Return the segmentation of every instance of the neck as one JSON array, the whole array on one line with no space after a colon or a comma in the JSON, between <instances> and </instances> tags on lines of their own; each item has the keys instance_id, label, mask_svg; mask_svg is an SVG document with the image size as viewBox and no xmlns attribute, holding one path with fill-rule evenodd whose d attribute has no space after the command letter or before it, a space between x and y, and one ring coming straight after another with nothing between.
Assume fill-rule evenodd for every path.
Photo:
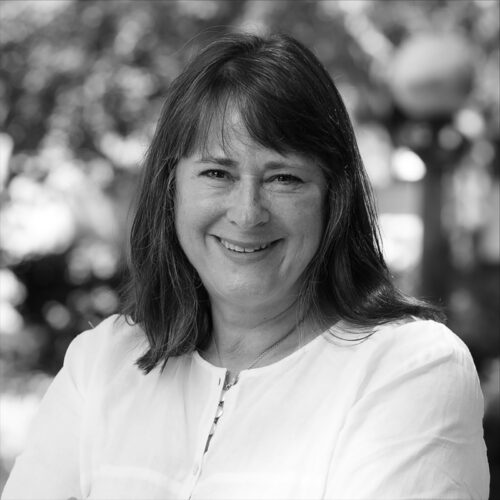
<instances>
[{"instance_id":1,"label":"neck","mask_svg":"<svg viewBox=\"0 0 500 500\"><path fill-rule=\"evenodd\" d=\"M214 364L221 365L228 369L233 375L237 375L241 370L249 368L262 353L279 341L283 340L262 357L255 366L262 366L278 360L294 351L300 345L300 341L306 342L309 335L299 335L305 331L309 332L310 328L304 328L297 326L300 321L298 304L296 299L278 305L274 304L272 308L267 305L256 307L237 308L233 306L212 300L213 338L210 347L204 355Z\"/></svg>"}]
</instances>

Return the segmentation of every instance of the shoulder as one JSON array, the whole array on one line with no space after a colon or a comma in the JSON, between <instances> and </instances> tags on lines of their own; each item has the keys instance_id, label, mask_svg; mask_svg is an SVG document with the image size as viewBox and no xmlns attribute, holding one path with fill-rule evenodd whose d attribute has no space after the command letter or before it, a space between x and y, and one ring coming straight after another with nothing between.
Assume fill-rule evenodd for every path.
<instances>
[{"instance_id":1,"label":"shoulder","mask_svg":"<svg viewBox=\"0 0 500 500\"><path fill-rule=\"evenodd\" d=\"M451 356L463 359L470 359L470 354L468 348L460 338L445 325L432 320L411 319L392 322L378 326L370 330L353 326L343 322L329 329L324 335L325 340L338 347L344 348L356 355L377 356L408 359L408 357L423 358L438 356Z\"/></svg>"},{"instance_id":2,"label":"shoulder","mask_svg":"<svg viewBox=\"0 0 500 500\"><path fill-rule=\"evenodd\" d=\"M126 317L114 314L105 319L95 327L77 335L68 348L68 354L78 354L82 357L89 353L94 357L98 354L104 351L115 357L121 357L128 352L140 350L146 340L144 332L138 324L129 323Z\"/></svg>"},{"instance_id":3,"label":"shoulder","mask_svg":"<svg viewBox=\"0 0 500 500\"><path fill-rule=\"evenodd\" d=\"M471 355L467 347L459 337L443 324L430 320L411 319L404 322L393 322L378 327L370 334L356 332L356 328L343 328L330 332L334 335L325 337L332 345L330 356L337 356L337 366L341 365L351 373L354 366L360 383L368 390L373 390L386 384L413 378L433 384L433 380L439 379L442 386L448 384L457 387L461 384L473 386L476 393L479 385L476 369ZM337 334L341 341L337 340Z\"/></svg>"},{"instance_id":4,"label":"shoulder","mask_svg":"<svg viewBox=\"0 0 500 500\"><path fill-rule=\"evenodd\" d=\"M147 340L144 332L140 326L136 324L129 323L124 316L112 315L93 328L83 332L76 336L71 343L65 355L64 366L72 375L77 385L82 386L87 386L93 378L105 376L105 379L110 374L125 367L136 370L135 362L138 358L147 348Z\"/></svg>"},{"instance_id":5,"label":"shoulder","mask_svg":"<svg viewBox=\"0 0 500 500\"><path fill-rule=\"evenodd\" d=\"M366 388L371 392L387 386L395 387L399 384L416 388L424 394L439 393L444 397L457 399L463 402L480 402L482 399L478 375L471 355L466 345L457 335L444 325L430 320L414 320L404 323L393 323L380 327L364 342L365 374L367 378Z\"/></svg>"},{"instance_id":6,"label":"shoulder","mask_svg":"<svg viewBox=\"0 0 500 500\"><path fill-rule=\"evenodd\" d=\"M103 347L111 345L115 348L125 348L130 347L144 339L144 332L140 326L131 322L123 315L114 314L104 319L96 326L77 335L71 344L77 346L90 346L94 347L99 346Z\"/></svg>"},{"instance_id":7,"label":"shoulder","mask_svg":"<svg viewBox=\"0 0 500 500\"><path fill-rule=\"evenodd\" d=\"M445 359L463 365L473 365L471 355L466 345L456 334L443 324L430 320L422 320L416 319L400 323L392 323L379 327L368 340L374 350L379 354L387 357L395 362L399 360L404 361L406 365L418 365Z\"/></svg>"}]
</instances>

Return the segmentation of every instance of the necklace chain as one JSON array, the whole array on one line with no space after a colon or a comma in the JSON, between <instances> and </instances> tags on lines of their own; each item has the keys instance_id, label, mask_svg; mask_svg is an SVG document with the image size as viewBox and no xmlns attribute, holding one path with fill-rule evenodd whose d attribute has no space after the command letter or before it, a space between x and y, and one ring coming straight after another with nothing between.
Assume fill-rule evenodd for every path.
<instances>
[{"instance_id":1,"label":"necklace chain","mask_svg":"<svg viewBox=\"0 0 500 500\"><path fill-rule=\"evenodd\" d=\"M295 331L296 327L295 325L290 331L289 331L280 339L264 350L246 369L250 369L254 367L258 362L273 350L276 348L284 341Z\"/></svg>"},{"instance_id":2,"label":"necklace chain","mask_svg":"<svg viewBox=\"0 0 500 500\"><path fill-rule=\"evenodd\" d=\"M276 348L290 336L296 329L299 325L294 325L283 337L279 339L270 346L260 353L257 357L250 365L246 367L247 370L252 368L262 359L270 352ZM238 375L231 381L228 380L229 371L226 376L226 380L224 385L224 389L227 390L238 382ZM214 337L214 344L219 361L221 365L223 364L217 344Z\"/></svg>"}]
</instances>

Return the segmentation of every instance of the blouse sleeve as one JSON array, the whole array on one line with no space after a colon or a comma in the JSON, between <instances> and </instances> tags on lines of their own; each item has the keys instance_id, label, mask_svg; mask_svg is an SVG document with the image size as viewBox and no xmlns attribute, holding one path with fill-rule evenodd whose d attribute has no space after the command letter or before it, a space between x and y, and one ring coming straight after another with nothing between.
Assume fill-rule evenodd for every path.
<instances>
[{"instance_id":1,"label":"blouse sleeve","mask_svg":"<svg viewBox=\"0 0 500 500\"><path fill-rule=\"evenodd\" d=\"M15 463L2 495L2 500L67 499L71 497L81 498L79 479L79 444L82 419L83 398L80 383L84 377L83 345L85 334L81 334L72 342L66 353L63 367L57 375L43 398L37 415L31 429L26 447Z\"/></svg>"},{"instance_id":2,"label":"blouse sleeve","mask_svg":"<svg viewBox=\"0 0 500 500\"><path fill-rule=\"evenodd\" d=\"M442 346L429 346L425 351L410 345L388 357L380 363L391 366L390 370L382 370L370 380L349 414L342 431L332 459L325 499L332 499L463 499L487 500L488 496L489 474L482 429L483 399L476 371L470 354L457 337L456 342Z\"/></svg>"}]
</instances>

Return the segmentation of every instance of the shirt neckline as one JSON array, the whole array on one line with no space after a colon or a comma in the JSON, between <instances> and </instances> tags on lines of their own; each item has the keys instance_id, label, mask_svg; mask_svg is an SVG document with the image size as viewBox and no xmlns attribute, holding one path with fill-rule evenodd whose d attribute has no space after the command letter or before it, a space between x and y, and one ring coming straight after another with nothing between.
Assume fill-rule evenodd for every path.
<instances>
[{"instance_id":1,"label":"shirt neckline","mask_svg":"<svg viewBox=\"0 0 500 500\"><path fill-rule=\"evenodd\" d=\"M279 371L285 368L318 344L319 344L324 337L333 327L330 328L320 333L315 337L291 353L280 359L265 366L245 369L240 372L238 378L250 378L260 376L275 371ZM196 349L192 355L196 363L216 373L224 373L228 370L223 367L219 367L204 359Z\"/></svg>"}]
</instances>

